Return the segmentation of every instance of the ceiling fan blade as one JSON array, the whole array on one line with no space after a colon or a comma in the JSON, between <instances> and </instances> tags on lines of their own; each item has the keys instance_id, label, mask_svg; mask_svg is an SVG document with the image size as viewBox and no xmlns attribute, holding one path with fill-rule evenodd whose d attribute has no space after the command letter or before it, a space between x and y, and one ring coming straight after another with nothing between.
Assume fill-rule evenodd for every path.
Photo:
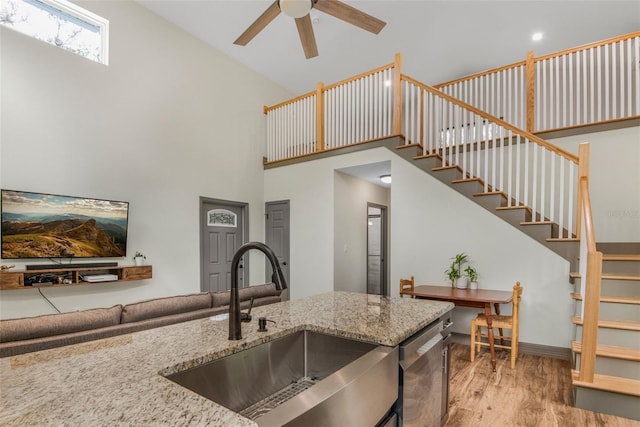
<instances>
[{"instance_id":1,"label":"ceiling fan blade","mask_svg":"<svg viewBox=\"0 0 640 427\"><path fill-rule=\"evenodd\" d=\"M309 15L305 15L304 17L295 19L298 32L306 58L309 59L318 56L317 46L314 34L311 20Z\"/></svg>"},{"instance_id":2,"label":"ceiling fan blade","mask_svg":"<svg viewBox=\"0 0 640 427\"><path fill-rule=\"evenodd\" d=\"M363 29L370 32L377 34L381 31L386 24L385 22L361 11L338 0L317 0L313 7L316 9Z\"/></svg>"},{"instance_id":3,"label":"ceiling fan blade","mask_svg":"<svg viewBox=\"0 0 640 427\"><path fill-rule=\"evenodd\" d=\"M234 44L244 46L247 44L274 19L280 14L280 9L277 0L276 0L258 18L234 41Z\"/></svg>"}]
</instances>

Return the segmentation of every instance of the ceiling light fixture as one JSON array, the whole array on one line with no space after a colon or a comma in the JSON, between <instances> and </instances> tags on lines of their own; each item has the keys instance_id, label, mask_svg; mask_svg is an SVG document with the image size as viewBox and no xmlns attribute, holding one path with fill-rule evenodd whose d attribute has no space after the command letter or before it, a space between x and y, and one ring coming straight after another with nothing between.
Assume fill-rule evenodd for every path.
<instances>
[{"instance_id":1,"label":"ceiling light fixture","mask_svg":"<svg viewBox=\"0 0 640 427\"><path fill-rule=\"evenodd\" d=\"M540 41L543 37L543 33L539 32L537 32L532 35L532 40L535 41Z\"/></svg>"},{"instance_id":2,"label":"ceiling light fixture","mask_svg":"<svg viewBox=\"0 0 640 427\"><path fill-rule=\"evenodd\" d=\"M381 175L380 178L381 181L386 184L391 184L392 180L392 178L390 174L385 174L387 175Z\"/></svg>"},{"instance_id":3,"label":"ceiling light fixture","mask_svg":"<svg viewBox=\"0 0 640 427\"><path fill-rule=\"evenodd\" d=\"M291 17L296 18L301 18L307 15L311 10L313 6L313 0L279 0L278 4L281 11L285 14Z\"/></svg>"}]
</instances>

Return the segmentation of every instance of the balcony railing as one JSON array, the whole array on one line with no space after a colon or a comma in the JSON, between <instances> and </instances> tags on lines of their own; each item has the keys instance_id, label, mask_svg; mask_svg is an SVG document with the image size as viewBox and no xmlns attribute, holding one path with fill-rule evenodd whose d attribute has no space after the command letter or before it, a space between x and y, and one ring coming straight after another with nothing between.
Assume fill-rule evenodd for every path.
<instances>
[{"instance_id":1,"label":"balcony railing","mask_svg":"<svg viewBox=\"0 0 640 427\"><path fill-rule=\"evenodd\" d=\"M434 86L452 96L530 132L550 131L632 118L640 117L640 31L536 58L530 51L525 60L513 64Z\"/></svg>"}]
</instances>

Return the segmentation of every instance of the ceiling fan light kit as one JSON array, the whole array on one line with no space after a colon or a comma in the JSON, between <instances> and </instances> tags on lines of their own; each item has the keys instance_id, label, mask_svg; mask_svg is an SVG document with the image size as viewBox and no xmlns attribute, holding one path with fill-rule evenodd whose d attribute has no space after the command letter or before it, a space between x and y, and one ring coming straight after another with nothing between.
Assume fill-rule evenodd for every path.
<instances>
[{"instance_id":1,"label":"ceiling fan light kit","mask_svg":"<svg viewBox=\"0 0 640 427\"><path fill-rule=\"evenodd\" d=\"M234 44L243 46L247 44L282 12L286 15L295 19L296 24L303 49L307 59L317 56L318 52L309 12L314 8L374 34L378 34L387 23L338 0L275 0L234 42Z\"/></svg>"},{"instance_id":2,"label":"ceiling fan light kit","mask_svg":"<svg viewBox=\"0 0 640 427\"><path fill-rule=\"evenodd\" d=\"M278 2L280 9L284 14L293 18L301 18L306 15L311 11L313 4L312 0L278 0Z\"/></svg>"}]
</instances>

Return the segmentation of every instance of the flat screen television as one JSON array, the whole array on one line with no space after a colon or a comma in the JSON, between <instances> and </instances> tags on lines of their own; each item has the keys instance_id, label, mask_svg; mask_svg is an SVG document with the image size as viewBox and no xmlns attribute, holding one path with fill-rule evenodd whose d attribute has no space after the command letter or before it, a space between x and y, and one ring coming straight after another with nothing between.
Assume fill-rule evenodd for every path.
<instances>
[{"instance_id":1,"label":"flat screen television","mask_svg":"<svg viewBox=\"0 0 640 427\"><path fill-rule=\"evenodd\" d=\"M6 259L68 258L126 257L128 212L129 204L126 202L8 190L1 189L1 217L2 245L1 258Z\"/></svg>"}]
</instances>

